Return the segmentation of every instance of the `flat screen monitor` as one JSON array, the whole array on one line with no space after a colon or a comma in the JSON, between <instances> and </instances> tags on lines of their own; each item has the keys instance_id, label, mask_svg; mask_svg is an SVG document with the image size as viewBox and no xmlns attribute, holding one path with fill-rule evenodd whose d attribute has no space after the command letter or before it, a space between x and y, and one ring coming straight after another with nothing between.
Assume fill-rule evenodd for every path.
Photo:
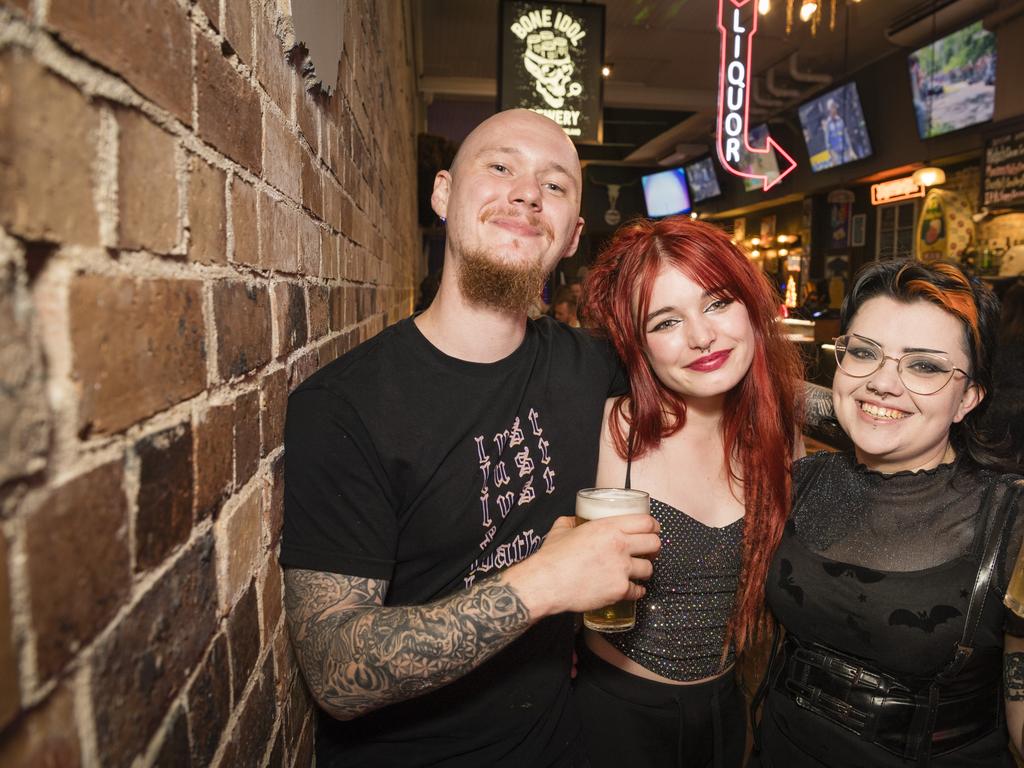
<instances>
[{"instance_id":1,"label":"flat screen monitor","mask_svg":"<svg viewBox=\"0 0 1024 768\"><path fill-rule=\"evenodd\" d=\"M648 217L661 217L686 212L691 209L691 202L687 187L685 171L681 167L670 170L648 175L642 176L642 184Z\"/></svg>"},{"instance_id":2,"label":"flat screen monitor","mask_svg":"<svg viewBox=\"0 0 1024 768\"><path fill-rule=\"evenodd\" d=\"M686 176L694 203L698 203L722 194L716 174L712 158L709 156L684 166Z\"/></svg>"},{"instance_id":3,"label":"flat screen monitor","mask_svg":"<svg viewBox=\"0 0 1024 768\"><path fill-rule=\"evenodd\" d=\"M800 106L798 110L804 138L808 151L812 170L816 172L868 157L872 151L862 112L859 96L855 83L851 82L828 92Z\"/></svg>"},{"instance_id":4,"label":"flat screen monitor","mask_svg":"<svg viewBox=\"0 0 1024 768\"><path fill-rule=\"evenodd\" d=\"M766 176L769 182L778 177L780 173L776 154L773 150L766 153L754 153L743 150L740 154L740 169L748 173L752 173L762 176ZM750 128L749 139L751 146L758 147L766 146L769 136L769 131L766 123ZM743 183L746 191L764 188L762 180L743 177Z\"/></svg>"},{"instance_id":5,"label":"flat screen monitor","mask_svg":"<svg viewBox=\"0 0 1024 768\"><path fill-rule=\"evenodd\" d=\"M990 120L994 111L996 60L996 42L994 34L983 29L982 22L978 21L912 53L909 57L910 82L920 138L937 136Z\"/></svg>"}]
</instances>

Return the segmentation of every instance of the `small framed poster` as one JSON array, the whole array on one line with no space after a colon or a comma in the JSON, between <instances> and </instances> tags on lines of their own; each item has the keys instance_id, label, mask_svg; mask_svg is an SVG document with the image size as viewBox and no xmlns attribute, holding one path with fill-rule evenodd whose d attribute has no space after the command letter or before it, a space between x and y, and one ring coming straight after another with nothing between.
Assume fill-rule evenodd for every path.
<instances>
[{"instance_id":1,"label":"small framed poster","mask_svg":"<svg viewBox=\"0 0 1024 768\"><path fill-rule=\"evenodd\" d=\"M526 108L544 115L560 125L574 141L599 142L603 139L602 109L603 85L605 6L597 4L542 2L535 0L502 0L500 16L498 98L498 109Z\"/></svg>"},{"instance_id":2,"label":"small framed poster","mask_svg":"<svg viewBox=\"0 0 1024 768\"><path fill-rule=\"evenodd\" d=\"M861 247L865 245L866 241L866 214L861 213L852 216L850 229L851 235L851 246L856 247Z\"/></svg>"}]
</instances>

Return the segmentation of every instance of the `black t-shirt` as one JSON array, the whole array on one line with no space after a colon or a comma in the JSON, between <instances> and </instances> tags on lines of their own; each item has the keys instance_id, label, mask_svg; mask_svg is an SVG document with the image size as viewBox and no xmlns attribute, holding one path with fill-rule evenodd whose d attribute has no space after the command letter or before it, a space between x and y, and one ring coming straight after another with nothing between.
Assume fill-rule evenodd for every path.
<instances>
[{"instance_id":1,"label":"black t-shirt","mask_svg":"<svg viewBox=\"0 0 1024 768\"><path fill-rule=\"evenodd\" d=\"M412 319L401 321L310 377L290 396L285 439L285 518L280 558L284 566L389 580L386 606L423 604L469 586L537 551L556 516L573 514L575 492L594 483L604 400L625 388L621 370L608 344L544 318L528 322L524 343L508 357L493 364L470 363L445 356L422 336ZM577 745L578 722L568 706L573 619L562 616L544 620L472 673L436 691L344 723L321 717L317 749L318 765L556 765Z\"/></svg>"}]
</instances>

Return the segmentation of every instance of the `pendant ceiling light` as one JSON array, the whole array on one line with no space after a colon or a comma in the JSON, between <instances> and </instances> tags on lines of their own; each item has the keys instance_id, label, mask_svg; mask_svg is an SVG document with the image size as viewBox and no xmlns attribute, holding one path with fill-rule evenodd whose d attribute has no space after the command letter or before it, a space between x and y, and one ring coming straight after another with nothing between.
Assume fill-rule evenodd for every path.
<instances>
[{"instance_id":1,"label":"pendant ceiling light","mask_svg":"<svg viewBox=\"0 0 1024 768\"><path fill-rule=\"evenodd\" d=\"M802 4L799 11L799 15L802 21L806 22L809 21L818 9L818 3L811 0L806 0Z\"/></svg>"},{"instance_id":2,"label":"pendant ceiling light","mask_svg":"<svg viewBox=\"0 0 1024 768\"><path fill-rule=\"evenodd\" d=\"M758 12L762 15L766 15L770 12L771 8L771 0L758 0Z\"/></svg>"}]
</instances>

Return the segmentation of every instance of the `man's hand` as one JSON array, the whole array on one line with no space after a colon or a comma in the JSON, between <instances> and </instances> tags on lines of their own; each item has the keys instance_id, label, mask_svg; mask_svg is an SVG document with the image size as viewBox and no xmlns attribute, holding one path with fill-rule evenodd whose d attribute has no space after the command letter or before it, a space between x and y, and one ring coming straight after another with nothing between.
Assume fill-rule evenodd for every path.
<instances>
[{"instance_id":1,"label":"man's hand","mask_svg":"<svg viewBox=\"0 0 1024 768\"><path fill-rule=\"evenodd\" d=\"M521 598L534 619L567 611L578 612L596 609L623 599L636 599L643 596L646 588L633 582L648 579L654 570L651 560L660 550L659 523L650 515L624 515L591 521L577 527L571 517L557 518L539 551L506 571L505 581Z\"/></svg>"}]
</instances>

